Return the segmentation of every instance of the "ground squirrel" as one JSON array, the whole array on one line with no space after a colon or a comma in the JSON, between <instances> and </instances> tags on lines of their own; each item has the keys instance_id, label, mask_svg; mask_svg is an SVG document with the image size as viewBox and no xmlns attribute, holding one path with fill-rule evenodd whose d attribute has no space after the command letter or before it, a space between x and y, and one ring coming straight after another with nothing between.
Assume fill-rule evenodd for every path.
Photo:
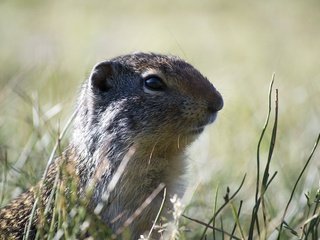
<instances>
[{"instance_id":1,"label":"ground squirrel","mask_svg":"<svg viewBox=\"0 0 320 240\"><path fill-rule=\"evenodd\" d=\"M168 198L174 194L180 196L185 190L180 178L185 173L185 151L187 146L197 138L207 124L212 123L215 119L218 111L222 109L223 103L221 95L209 81L195 68L178 57L147 53L134 53L98 63L93 69L89 78L83 85L81 89L71 142L68 148L63 154L68 162L74 163L76 173L79 180L78 196L85 196L86 189L90 184L94 186L93 191L88 207L92 212L102 200L104 194L109 194L108 207L103 208L99 215L102 220L116 232L162 182L165 186ZM22 239L22 234L29 217L35 197L35 192L32 188L0 210L0 236ZM158 212L163 195L159 193L151 202L128 227L132 234L132 239L136 239L150 228ZM56 163L63 157L59 157L51 167L47 176L41 198L45 202L50 194L56 170ZM108 193L108 187L122 161L131 150L131 155L117 183L112 192ZM165 206L169 206L169 201L165 200ZM38 222L36 218L31 228Z\"/></svg>"}]
</instances>

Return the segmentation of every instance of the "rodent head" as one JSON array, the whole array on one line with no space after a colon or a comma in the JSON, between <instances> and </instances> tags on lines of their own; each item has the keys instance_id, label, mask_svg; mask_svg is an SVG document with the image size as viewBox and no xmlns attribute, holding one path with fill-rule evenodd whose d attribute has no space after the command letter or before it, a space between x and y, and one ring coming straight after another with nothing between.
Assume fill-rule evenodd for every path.
<instances>
[{"instance_id":1,"label":"rodent head","mask_svg":"<svg viewBox=\"0 0 320 240\"><path fill-rule=\"evenodd\" d=\"M91 154L97 149L107 145L114 141L131 144L150 146L161 152L173 149L180 149L192 142L203 130L206 125L214 121L218 111L222 109L223 103L221 95L209 81L197 70L189 64L177 57L146 53L137 53L122 56L106 61L97 64L93 69L89 79L84 85L79 101L79 113L75 121L74 142L83 142ZM103 151L114 151L109 149Z\"/></svg>"}]
</instances>

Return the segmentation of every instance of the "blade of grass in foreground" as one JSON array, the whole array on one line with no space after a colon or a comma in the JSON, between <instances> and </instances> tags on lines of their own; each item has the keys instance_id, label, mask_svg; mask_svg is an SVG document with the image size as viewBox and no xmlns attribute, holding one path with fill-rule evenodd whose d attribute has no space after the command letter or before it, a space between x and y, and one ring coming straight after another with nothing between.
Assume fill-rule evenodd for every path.
<instances>
[{"instance_id":1,"label":"blade of grass in foreground","mask_svg":"<svg viewBox=\"0 0 320 240\"><path fill-rule=\"evenodd\" d=\"M274 148L276 139L277 128L278 118L278 91L276 88L275 111L275 116L269 150L267 162L265 167L263 176L260 188L260 152L261 143L263 139L266 129L268 125L271 112L271 98L274 80L275 74L273 74L272 79L269 90L268 99L269 99L268 104L269 104L267 118L260 137L257 148L257 176L256 189L255 204L252 210L252 214L248 237L249 240L253 239L254 231L256 224L259 237L260 235L260 230L258 214L260 205L261 203L264 204L264 195L270 183L274 178L276 174L273 175L270 181L269 180L270 173L269 172L270 165L272 158ZM266 214L264 208L262 213L264 221L264 226L266 229L266 220L265 222ZM259 192L259 187L260 189L260 195Z\"/></svg>"},{"instance_id":2,"label":"blade of grass in foreground","mask_svg":"<svg viewBox=\"0 0 320 240\"><path fill-rule=\"evenodd\" d=\"M320 140L320 134L319 134L316 140L313 148L310 155L309 155L308 159L298 177L295 183L292 191L288 202L285 209L281 220L281 224L280 225L277 239L280 240L282 229L284 224L284 220L288 210L289 206L291 202L296 189L298 184L302 177L313 156L316 149Z\"/></svg>"},{"instance_id":3,"label":"blade of grass in foreground","mask_svg":"<svg viewBox=\"0 0 320 240\"><path fill-rule=\"evenodd\" d=\"M240 185L233 195L230 198L226 199L225 203L219 208L208 222L205 226L205 228L200 239L201 240L205 239L206 233L209 227L216 218L217 216L223 209L238 193L241 189L243 185L246 178L246 174L245 174Z\"/></svg>"},{"instance_id":4,"label":"blade of grass in foreground","mask_svg":"<svg viewBox=\"0 0 320 240\"><path fill-rule=\"evenodd\" d=\"M268 98L268 111L266 120L263 128L258 142L257 151L257 174L256 189L255 200L257 203L258 199L259 192L260 178L260 153L261 143L263 139L265 132L269 122L271 111L271 98L273 86L274 82L275 74L273 74L269 89Z\"/></svg>"},{"instance_id":5,"label":"blade of grass in foreground","mask_svg":"<svg viewBox=\"0 0 320 240\"><path fill-rule=\"evenodd\" d=\"M271 181L272 181L276 174L277 173L273 174L272 178L269 180L270 175L269 168L270 170L270 165L272 158L276 140L277 133L278 119L278 108L279 104L278 93L278 89L276 89L275 110L275 116L270 143L269 145L269 149L267 162L264 173L262 181L261 190L261 203L262 207L263 223L263 228L265 229L269 228L267 226L266 213L265 200L264 195ZM265 235L264 238L265 240L267 236ZM264 233L267 234L266 230Z\"/></svg>"},{"instance_id":6,"label":"blade of grass in foreground","mask_svg":"<svg viewBox=\"0 0 320 240\"><path fill-rule=\"evenodd\" d=\"M45 181L44 180L48 173L49 167L53 161L55 154L57 150L60 145L61 141L63 138L68 129L76 115L78 111L78 109L76 109L73 114L70 118L59 136L53 149L50 156L44 173L42 179L41 184ZM39 199L39 194L38 194L35 199L32 210L30 216L28 225L26 227L26 234L24 234L24 238L22 239L29 239L29 236L33 219L33 218L35 214ZM40 187L39 189L41 192L41 185L40 183Z\"/></svg>"},{"instance_id":7,"label":"blade of grass in foreground","mask_svg":"<svg viewBox=\"0 0 320 240\"><path fill-rule=\"evenodd\" d=\"M207 227L213 230L221 233L222 231L225 235L230 236L230 239L240 240L242 239L236 236L232 234L234 233L229 233L220 229L207 224L207 223L201 221L187 216L183 214L182 216L187 219L199 224Z\"/></svg>"}]
</instances>

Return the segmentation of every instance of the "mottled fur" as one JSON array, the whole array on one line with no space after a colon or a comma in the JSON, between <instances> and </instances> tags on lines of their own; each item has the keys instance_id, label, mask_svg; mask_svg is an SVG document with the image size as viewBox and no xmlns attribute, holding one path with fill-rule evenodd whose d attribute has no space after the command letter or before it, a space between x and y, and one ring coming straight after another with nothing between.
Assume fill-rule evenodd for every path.
<instances>
[{"instance_id":1,"label":"mottled fur","mask_svg":"<svg viewBox=\"0 0 320 240\"><path fill-rule=\"evenodd\" d=\"M34 187L30 188L27 192L23 193L17 198L13 200L7 205L4 208L0 209L0 239L23 239L23 234L27 228L30 220L30 216L36 197L39 196L39 205L46 206L48 203L49 196L53 187L55 177L57 173L58 169L57 165L58 161L56 163L52 164L48 172L47 178L44 182L40 182ZM36 231L36 227L39 222L39 216L42 210L39 206L35 212L29 233L29 238L32 239L35 235ZM39 189L41 184L41 190Z\"/></svg>"},{"instance_id":2,"label":"mottled fur","mask_svg":"<svg viewBox=\"0 0 320 240\"><path fill-rule=\"evenodd\" d=\"M175 194L182 195L184 189L181 177L185 171L185 160L184 151L189 144L196 139L206 125L214 121L217 113L222 107L223 103L221 96L207 79L198 71L189 64L177 57L154 54L138 53L122 56L97 64L94 68L89 79L83 85L78 102L78 112L74 121L74 132L70 147L73 157L67 161L75 161L75 171L79 178L79 194L84 196L90 186L93 190L89 208L93 211L107 192L108 186L122 160L130 149L134 151L116 186L110 195L104 208L100 214L101 219L116 232L151 193L158 187L160 183L164 183L169 197ZM133 240L149 229L159 209L163 194L159 194L133 222L129 227ZM9 222L19 218L19 214L17 210L23 208L29 214L33 199L32 190L24 194L0 211L1 217L9 212L10 216L0 222L2 231ZM164 91L150 91L144 85L144 79L151 75L155 75L161 78L167 87ZM18 231L13 227L6 230L8 233ZM170 208L167 200L164 209ZM45 194L49 194L50 188ZM19 205L14 203L18 201Z\"/></svg>"}]
</instances>

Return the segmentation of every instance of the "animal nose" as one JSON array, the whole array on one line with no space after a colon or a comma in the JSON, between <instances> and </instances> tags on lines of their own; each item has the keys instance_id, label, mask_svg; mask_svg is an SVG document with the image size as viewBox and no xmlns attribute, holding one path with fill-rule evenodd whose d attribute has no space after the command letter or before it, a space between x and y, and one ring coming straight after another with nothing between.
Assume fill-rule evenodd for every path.
<instances>
[{"instance_id":1,"label":"animal nose","mask_svg":"<svg viewBox=\"0 0 320 240\"><path fill-rule=\"evenodd\" d=\"M209 124L213 123L217 117L217 112L222 109L224 104L223 99L221 95L218 91L215 91L215 95L214 96L208 103L208 113L209 111L208 124Z\"/></svg>"},{"instance_id":2,"label":"animal nose","mask_svg":"<svg viewBox=\"0 0 320 240\"><path fill-rule=\"evenodd\" d=\"M213 97L209 103L208 101L208 111L211 113L215 113L222 109L224 104L223 99L221 95L217 90L214 97L214 99Z\"/></svg>"}]
</instances>

